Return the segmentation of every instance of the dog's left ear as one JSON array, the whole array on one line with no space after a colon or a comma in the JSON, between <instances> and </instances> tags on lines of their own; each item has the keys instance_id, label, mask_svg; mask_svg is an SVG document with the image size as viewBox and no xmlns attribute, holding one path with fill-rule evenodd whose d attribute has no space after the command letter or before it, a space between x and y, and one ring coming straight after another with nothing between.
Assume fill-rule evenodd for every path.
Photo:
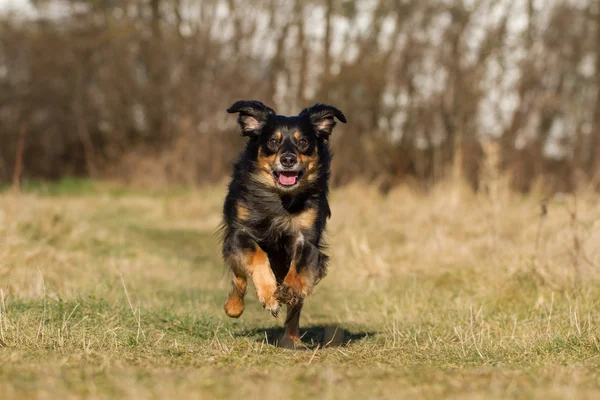
<instances>
[{"instance_id":1,"label":"dog's left ear","mask_svg":"<svg viewBox=\"0 0 600 400\"><path fill-rule=\"evenodd\" d=\"M327 140L336 124L334 117L343 123L347 122L346 118L340 110L332 106L324 104L318 103L303 110L299 115L302 116L308 117L311 123L315 129L319 138Z\"/></svg>"},{"instance_id":2,"label":"dog's left ear","mask_svg":"<svg viewBox=\"0 0 600 400\"><path fill-rule=\"evenodd\" d=\"M269 117L276 115L275 111L261 102L253 100L249 101L238 101L231 106L227 111L229 113L239 113L238 120L242 133L242 136L256 137L260 135L260 132L266 123Z\"/></svg>"}]
</instances>

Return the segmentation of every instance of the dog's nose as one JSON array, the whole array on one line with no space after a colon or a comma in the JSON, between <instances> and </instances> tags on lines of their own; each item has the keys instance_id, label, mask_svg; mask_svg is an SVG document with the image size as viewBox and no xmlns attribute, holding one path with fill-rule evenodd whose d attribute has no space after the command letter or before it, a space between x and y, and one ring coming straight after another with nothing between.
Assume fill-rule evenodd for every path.
<instances>
[{"instance_id":1,"label":"dog's nose","mask_svg":"<svg viewBox=\"0 0 600 400\"><path fill-rule=\"evenodd\" d=\"M287 168L290 168L296 165L297 162L297 158L295 154L291 153L287 152L289 153L285 153L280 156L280 161L283 166Z\"/></svg>"}]
</instances>

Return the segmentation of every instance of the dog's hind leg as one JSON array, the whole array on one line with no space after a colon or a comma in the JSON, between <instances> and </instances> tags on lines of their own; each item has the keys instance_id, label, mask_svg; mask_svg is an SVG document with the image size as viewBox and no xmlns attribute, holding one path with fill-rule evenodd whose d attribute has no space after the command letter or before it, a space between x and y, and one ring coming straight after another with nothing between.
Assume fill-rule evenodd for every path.
<instances>
[{"instance_id":1,"label":"dog's hind leg","mask_svg":"<svg viewBox=\"0 0 600 400\"><path fill-rule=\"evenodd\" d=\"M293 305L287 305L287 314L285 324L285 332L278 345L281 347L289 348L293 348L300 342L300 338L299 323L301 311L303 307L303 301L299 301L299 302Z\"/></svg>"},{"instance_id":2,"label":"dog's hind leg","mask_svg":"<svg viewBox=\"0 0 600 400\"><path fill-rule=\"evenodd\" d=\"M300 340L299 328L299 324L300 316L303 306L303 302L301 301L295 305L287 307L287 313L285 325L285 335L290 338L296 341Z\"/></svg>"}]
</instances>

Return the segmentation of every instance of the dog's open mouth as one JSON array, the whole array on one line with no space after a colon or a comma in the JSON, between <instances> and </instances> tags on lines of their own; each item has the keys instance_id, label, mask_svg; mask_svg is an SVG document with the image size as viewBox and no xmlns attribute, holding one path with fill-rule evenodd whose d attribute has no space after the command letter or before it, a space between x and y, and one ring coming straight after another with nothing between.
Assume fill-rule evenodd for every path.
<instances>
[{"instance_id":1,"label":"dog's open mouth","mask_svg":"<svg viewBox=\"0 0 600 400\"><path fill-rule=\"evenodd\" d=\"M290 187L296 185L302 177L302 171L283 171L277 172L276 170L273 174L275 178L279 185L286 187Z\"/></svg>"}]
</instances>

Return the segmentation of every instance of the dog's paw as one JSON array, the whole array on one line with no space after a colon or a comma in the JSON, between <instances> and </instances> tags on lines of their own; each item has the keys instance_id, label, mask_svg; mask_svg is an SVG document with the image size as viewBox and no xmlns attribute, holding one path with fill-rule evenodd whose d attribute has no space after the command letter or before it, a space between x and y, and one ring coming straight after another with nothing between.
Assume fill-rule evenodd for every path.
<instances>
[{"instance_id":1,"label":"dog's paw","mask_svg":"<svg viewBox=\"0 0 600 400\"><path fill-rule=\"evenodd\" d=\"M257 293L258 300L262 307L271 313L275 317L277 317L281 306L279 300L275 297L274 293L265 293L263 290Z\"/></svg>"},{"instance_id":2,"label":"dog's paw","mask_svg":"<svg viewBox=\"0 0 600 400\"><path fill-rule=\"evenodd\" d=\"M282 303L293 306L297 304L302 301L304 297L301 292L297 290L285 283L284 283L278 287L275 293L275 297Z\"/></svg>"},{"instance_id":3,"label":"dog's paw","mask_svg":"<svg viewBox=\"0 0 600 400\"><path fill-rule=\"evenodd\" d=\"M281 306L281 305L277 298L273 297L272 296L269 300L263 303L261 301L261 303L265 309L271 313L273 317L277 317L279 313Z\"/></svg>"},{"instance_id":4,"label":"dog's paw","mask_svg":"<svg viewBox=\"0 0 600 400\"><path fill-rule=\"evenodd\" d=\"M244 301L241 297L233 295L225 302L224 309L227 315L232 318L239 318L244 310Z\"/></svg>"},{"instance_id":5,"label":"dog's paw","mask_svg":"<svg viewBox=\"0 0 600 400\"><path fill-rule=\"evenodd\" d=\"M287 334L285 334L276 342L276 346L282 348L288 349L292 349L293 350L303 346L300 337L296 336L291 336Z\"/></svg>"}]
</instances>

